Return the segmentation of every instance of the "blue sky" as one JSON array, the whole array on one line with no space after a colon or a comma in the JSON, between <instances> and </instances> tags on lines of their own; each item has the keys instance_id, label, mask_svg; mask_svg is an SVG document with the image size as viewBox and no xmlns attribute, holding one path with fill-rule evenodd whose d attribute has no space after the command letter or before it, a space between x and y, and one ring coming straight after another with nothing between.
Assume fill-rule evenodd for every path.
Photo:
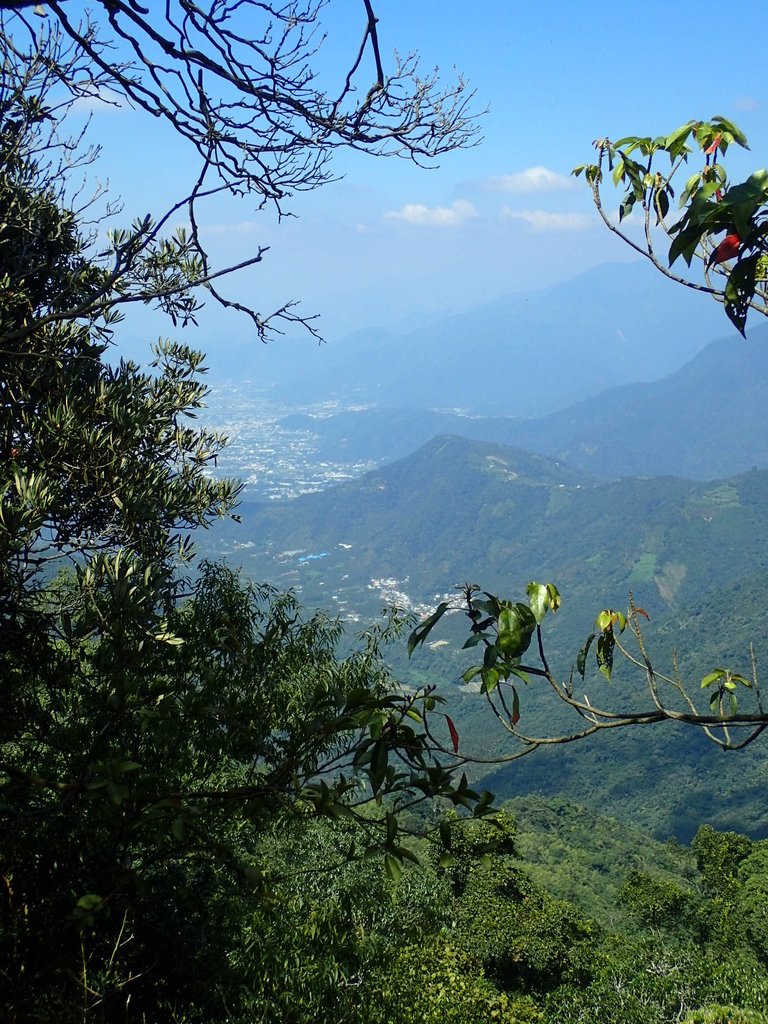
<instances>
[{"instance_id":1,"label":"blue sky","mask_svg":"<svg viewBox=\"0 0 768 1024\"><path fill-rule=\"evenodd\" d=\"M666 133L688 119L721 114L735 120L749 136L751 152L728 162L734 176L765 165L768 146L768 81L765 76L762 2L739 0L731 5L652 0L631 7L597 0L590 4L439 0L377 0L382 53L419 51L425 71L437 65L447 81L458 68L474 85L484 140L476 148L445 155L438 170L423 171L403 161L339 153L333 167L342 180L296 199L291 208L298 217L278 223L270 212L257 213L246 199L216 202L202 222L215 257L237 261L262 244L271 248L263 263L230 282L230 292L266 310L299 298L304 311L321 313L321 328L328 337L371 324L395 325L462 309L510 291L550 285L606 260L634 258L599 224L586 188L569 177L570 168L591 158L593 138ZM91 131L105 150L99 172L123 198L126 215L157 212L195 178L194 156L163 127L131 111L95 111ZM330 81L357 46L365 19L359 0L332 0L323 17L328 36L321 60ZM223 334L242 336L249 328L239 317L213 310L202 319L202 346L211 349ZM152 319L145 313L132 322L144 331Z\"/></svg>"}]
</instances>

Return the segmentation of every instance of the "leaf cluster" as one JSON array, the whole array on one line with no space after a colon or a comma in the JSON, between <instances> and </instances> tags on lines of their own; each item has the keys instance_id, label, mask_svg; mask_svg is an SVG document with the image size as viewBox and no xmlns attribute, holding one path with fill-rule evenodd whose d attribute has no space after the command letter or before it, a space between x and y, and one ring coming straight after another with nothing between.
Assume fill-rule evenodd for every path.
<instances>
[{"instance_id":1,"label":"leaf cluster","mask_svg":"<svg viewBox=\"0 0 768 1024\"><path fill-rule=\"evenodd\" d=\"M718 114L708 121L689 121L667 136L649 137L628 136L615 142L605 138L595 141L598 157L597 164L585 164L573 169L576 176L583 174L593 193L594 203L607 226L670 278L689 287L708 292L723 304L727 315L740 332L744 332L749 309L767 313L765 280L768 269L768 223L766 209L768 202L768 171L757 170L741 183L731 182L721 159L733 145L748 149L746 137L734 123ZM606 168L614 186L625 189L619 208L618 228L603 211L601 189ZM668 222L675 194L674 184L691 157L703 158L703 164L679 186L679 214ZM681 255L690 269L695 257L703 263L705 284L677 275L671 269ZM631 239L620 227L636 206L642 211L644 235L642 243ZM671 240L665 265L657 252L654 228ZM724 254L712 239L724 230L734 241L734 250Z\"/></svg>"}]
</instances>

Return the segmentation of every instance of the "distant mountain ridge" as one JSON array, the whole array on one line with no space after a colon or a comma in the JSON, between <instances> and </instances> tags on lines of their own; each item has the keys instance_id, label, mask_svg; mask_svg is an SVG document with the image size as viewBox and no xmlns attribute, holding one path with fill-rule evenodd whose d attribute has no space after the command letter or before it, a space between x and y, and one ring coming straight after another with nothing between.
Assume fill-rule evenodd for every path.
<instances>
[{"instance_id":1,"label":"distant mountain ridge","mask_svg":"<svg viewBox=\"0 0 768 1024\"><path fill-rule=\"evenodd\" d=\"M449 432L470 438L507 444L544 454L603 478L637 475L673 475L695 479L713 479L768 466L768 324L749 331L746 340L730 336L710 343L677 371L655 382L623 385L539 419L513 419L505 417L475 417L431 410L392 408L373 408L321 417L294 414L283 419L284 429L307 430L317 435L318 458L389 461L405 456L436 434Z\"/></svg>"},{"instance_id":2,"label":"distant mountain ridge","mask_svg":"<svg viewBox=\"0 0 768 1024\"><path fill-rule=\"evenodd\" d=\"M705 339L725 333L719 308L632 267L604 272L598 291L566 287L539 294L527 321L518 296L408 336L369 331L339 343L334 357L322 363L298 358L286 390L292 405L337 395L342 402L378 405L322 418L291 415L281 426L318 434L319 453L356 461L397 459L353 481L287 502L242 503L243 526L225 525L200 544L204 554L227 555L254 578L297 589L302 601L366 625L387 601L423 612L464 579L516 599L530 578L555 581L563 592L564 606L547 628L548 652L565 676L600 607L625 607L630 590L651 617L647 638L663 669L671 670L674 649L686 680L695 691L703 674L719 663L749 673L749 641L754 639L761 672L768 600L768 470L765 417L768 394L768 326L703 345ZM765 836L764 793L765 755L759 742L737 756L722 757L697 731L671 727L625 730L545 752L494 772L483 781L503 797L529 792L565 795L652 829L657 836L689 839L702 821ZM410 663L398 647L389 658L400 677L414 683L436 682L449 695L463 750L503 755L509 748L505 731L492 732L482 699L453 685L469 663L457 615L446 620L439 647L426 645ZM628 335L617 323L609 289L611 276L640 290ZM523 691L525 722L558 731L562 724L535 685ZM602 692L625 707L639 698L638 677L618 671ZM527 375L528 360L544 346L541 377ZM482 341L482 323L505 326ZM571 352L559 327L570 323ZM474 415L444 410L455 404ZM616 348L617 329L628 343Z\"/></svg>"},{"instance_id":3,"label":"distant mountain ridge","mask_svg":"<svg viewBox=\"0 0 768 1024\"><path fill-rule=\"evenodd\" d=\"M294 405L340 398L345 401L425 409L460 408L483 414L540 417L620 384L656 379L677 369L723 328L722 315L715 305L670 284L643 263L603 264L556 286L509 295L403 334L370 327L322 346L308 339L283 339L265 346L219 350L213 363L218 377L234 372L240 380L250 373L274 398Z\"/></svg>"},{"instance_id":4,"label":"distant mountain ridge","mask_svg":"<svg viewBox=\"0 0 768 1024\"><path fill-rule=\"evenodd\" d=\"M409 577L414 593L422 597L472 576L489 586L522 586L534 575L546 575L568 590L575 600L591 603L599 597L621 605L632 588L653 612L667 612L680 602L768 565L768 471L754 471L722 481L698 483L679 478L627 478L605 483L560 461L499 445L450 436L435 438L411 455L353 481L287 502L262 504L245 501L240 508L243 524L217 531L218 542L231 553L233 544L247 545L248 572L269 580L279 576L274 559L285 551L327 552L321 569L299 569L295 559L286 563L312 603L323 598L312 580L332 589L345 574L360 589L374 576Z\"/></svg>"}]
</instances>

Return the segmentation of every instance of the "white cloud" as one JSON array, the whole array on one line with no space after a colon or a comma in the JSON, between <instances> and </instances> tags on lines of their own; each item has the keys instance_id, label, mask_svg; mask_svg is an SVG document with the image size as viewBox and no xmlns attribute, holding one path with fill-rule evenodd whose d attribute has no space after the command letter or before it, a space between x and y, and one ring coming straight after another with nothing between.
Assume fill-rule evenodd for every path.
<instances>
[{"instance_id":1,"label":"white cloud","mask_svg":"<svg viewBox=\"0 0 768 1024\"><path fill-rule=\"evenodd\" d=\"M250 235L264 230L264 224L253 220L244 220L244 221L228 224L222 224L202 225L201 227L204 232L208 234L221 235Z\"/></svg>"},{"instance_id":2,"label":"white cloud","mask_svg":"<svg viewBox=\"0 0 768 1024\"><path fill-rule=\"evenodd\" d=\"M423 226L454 226L462 224L478 215L473 204L465 200L457 200L449 207L428 207L422 204L407 204L399 210L386 213L384 218L402 221L409 224Z\"/></svg>"},{"instance_id":3,"label":"white cloud","mask_svg":"<svg viewBox=\"0 0 768 1024\"><path fill-rule=\"evenodd\" d=\"M508 219L517 219L529 224L532 229L537 232L569 232L586 230L595 225L595 218L586 214L576 213L560 213L541 210L515 210L505 206L501 212L501 216Z\"/></svg>"},{"instance_id":4,"label":"white cloud","mask_svg":"<svg viewBox=\"0 0 768 1024\"><path fill-rule=\"evenodd\" d=\"M760 109L760 103L753 97L746 95L742 95L736 99L733 103L735 109L742 112L751 112Z\"/></svg>"},{"instance_id":5,"label":"white cloud","mask_svg":"<svg viewBox=\"0 0 768 1024\"><path fill-rule=\"evenodd\" d=\"M534 193L572 191L579 188L579 183L573 178L554 171L542 165L538 165L519 172L492 177L486 180L486 187L494 191L510 193Z\"/></svg>"}]
</instances>

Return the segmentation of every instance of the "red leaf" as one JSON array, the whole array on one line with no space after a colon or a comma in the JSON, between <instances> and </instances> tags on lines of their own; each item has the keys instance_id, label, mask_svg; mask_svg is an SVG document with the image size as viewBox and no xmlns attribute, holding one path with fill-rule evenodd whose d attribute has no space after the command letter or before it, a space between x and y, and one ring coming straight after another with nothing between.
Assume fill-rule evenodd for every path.
<instances>
[{"instance_id":1,"label":"red leaf","mask_svg":"<svg viewBox=\"0 0 768 1024\"><path fill-rule=\"evenodd\" d=\"M731 232L720 242L711 254L707 264L707 267L734 259L738 254L741 247L741 239L737 232Z\"/></svg>"},{"instance_id":2,"label":"red leaf","mask_svg":"<svg viewBox=\"0 0 768 1024\"><path fill-rule=\"evenodd\" d=\"M454 753L458 753L459 743L459 735L451 718L447 715L445 715L451 737Z\"/></svg>"},{"instance_id":3,"label":"red leaf","mask_svg":"<svg viewBox=\"0 0 768 1024\"><path fill-rule=\"evenodd\" d=\"M641 615L650 621L650 617L648 613L642 608L634 608L634 615Z\"/></svg>"}]
</instances>

